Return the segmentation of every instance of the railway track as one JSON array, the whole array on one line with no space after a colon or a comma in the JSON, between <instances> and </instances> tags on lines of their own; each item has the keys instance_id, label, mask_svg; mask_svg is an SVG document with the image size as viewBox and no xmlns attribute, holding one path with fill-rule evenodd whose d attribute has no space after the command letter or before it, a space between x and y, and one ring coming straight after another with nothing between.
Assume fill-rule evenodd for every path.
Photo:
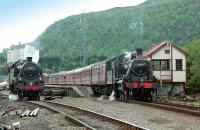
<instances>
[{"instance_id":1,"label":"railway track","mask_svg":"<svg viewBox=\"0 0 200 130\"><path fill-rule=\"evenodd\" d=\"M177 104L166 102L155 101L151 102L144 102L132 100L123 101L125 100L116 99L119 100L117 101L129 103L142 105L145 106L157 108L169 111L181 113L194 116L199 117L200 117L200 107L191 106L185 105Z\"/></svg>"},{"instance_id":2,"label":"railway track","mask_svg":"<svg viewBox=\"0 0 200 130\"><path fill-rule=\"evenodd\" d=\"M41 107L53 112L58 113L64 115L65 119L75 125L75 126L82 127L88 130L99 130L110 129L117 130L115 129L122 130L146 130L146 128L141 127L134 124L133 124L119 120L115 118L108 116L84 109L65 104L51 102L49 101L26 101L25 103L28 105L32 105ZM0 96L4 98L8 98L8 95L4 94L0 94Z\"/></svg>"},{"instance_id":3,"label":"railway track","mask_svg":"<svg viewBox=\"0 0 200 130\"><path fill-rule=\"evenodd\" d=\"M200 117L200 107L192 106L185 105L172 103L168 102L158 101L154 101L150 103L148 102L144 102L132 100L125 101L123 100L117 99L117 100L122 102L131 103L138 104L146 106L151 107L162 109L174 112L183 113L189 115Z\"/></svg>"},{"instance_id":4,"label":"railway track","mask_svg":"<svg viewBox=\"0 0 200 130\"><path fill-rule=\"evenodd\" d=\"M73 128L73 129L77 128L77 129L81 128L79 129L83 129L82 127L86 128L88 130L96 130L89 127L91 126L87 126L86 124L81 124L83 123L79 121L74 119L75 118L68 116L70 115L67 115L61 111L58 110L52 107L42 105L41 106L39 102L41 101L37 101L38 103L35 102L35 103L32 101L20 101L18 102L25 104L23 105L31 107L36 106L42 108L48 109L47 110L52 112L53 113L57 113L62 115L59 115L59 116L63 115L61 116L64 116L66 121L70 122L70 124L69 128ZM0 93L0 98L10 99L8 97L9 95L8 94L4 94ZM75 127L70 127L73 126ZM34 125L33 127L35 127ZM67 122L66 123L67 125ZM36 127L37 129L37 126Z\"/></svg>"},{"instance_id":5,"label":"railway track","mask_svg":"<svg viewBox=\"0 0 200 130\"><path fill-rule=\"evenodd\" d=\"M177 104L169 102L163 101L153 101L153 103L162 104L160 105L164 104L162 105L167 105L175 107L179 107L180 108L193 110L200 111L200 107L196 106L192 106L181 104Z\"/></svg>"},{"instance_id":6,"label":"railway track","mask_svg":"<svg viewBox=\"0 0 200 130\"><path fill-rule=\"evenodd\" d=\"M38 106L43 107L52 111L63 114L65 117L65 119L73 123L78 126L86 128L88 130L99 130L110 129L117 130L115 129L122 130L146 130L146 128L141 127L134 124L131 124L127 122L122 121L112 117L97 113L93 111L88 110L73 106L65 104L58 103L46 101L30 101L26 102L29 103L33 105L37 105Z\"/></svg>"},{"instance_id":7,"label":"railway track","mask_svg":"<svg viewBox=\"0 0 200 130\"><path fill-rule=\"evenodd\" d=\"M0 97L3 98L8 98L8 95L6 95L0 94Z\"/></svg>"}]
</instances>

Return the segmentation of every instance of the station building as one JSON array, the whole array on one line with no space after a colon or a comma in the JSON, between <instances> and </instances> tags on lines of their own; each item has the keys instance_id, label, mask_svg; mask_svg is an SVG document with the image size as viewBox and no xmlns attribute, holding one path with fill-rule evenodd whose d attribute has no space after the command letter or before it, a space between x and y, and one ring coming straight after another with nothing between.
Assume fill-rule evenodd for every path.
<instances>
[{"instance_id":1,"label":"station building","mask_svg":"<svg viewBox=\"0 0 200 130\"><path fill-rule=\"evenodd\" d=\"M171 42L166 41L155 45L155 46L144 53L143 57L151 62L151 66L154 74L158 80L157 79L158 89L158 95L161 96L175 96L185 92L186 82L186 63L187 57L188 55L186 51L185 51L180 47L176 44Z\"/></svg>"}]
</instances>

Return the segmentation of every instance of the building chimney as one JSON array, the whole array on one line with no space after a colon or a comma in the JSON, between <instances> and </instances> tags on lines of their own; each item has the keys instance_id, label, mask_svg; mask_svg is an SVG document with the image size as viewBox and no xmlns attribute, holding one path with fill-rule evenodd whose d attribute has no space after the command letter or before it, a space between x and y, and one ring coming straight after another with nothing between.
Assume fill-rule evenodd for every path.
<instances>
[{"instance_id":1,"label":"building chimney","mask_svg":"<svg viewBox=\"0 0 200 130\"><path fill-rule=\"evenodd\" d=\"M27 61L30 62L32 62L32 57L27 57Z\"/></svg>"},{"instance_id":2,"label":"building chimney","mask_svg":"<svg viewBox=\"0 0 200 130\"><path fill-rule=\"evenodd\" d=\"M141 56L143 52L143 49L139 48L136 48L136 50L137 56Z\"/></svg>"}]
</instances>

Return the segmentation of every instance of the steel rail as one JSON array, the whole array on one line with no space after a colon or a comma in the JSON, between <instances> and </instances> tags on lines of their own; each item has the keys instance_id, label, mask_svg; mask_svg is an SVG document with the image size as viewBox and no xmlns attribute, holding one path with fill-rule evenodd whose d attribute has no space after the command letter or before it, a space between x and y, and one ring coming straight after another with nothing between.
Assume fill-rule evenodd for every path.
<instances>
[{"instance_id":1,"label":"steel rail","mask_svg":"<svg viewBox=\"0 0 200 130\"><path fill-rule=\"evenodd\" d=\"M157 101L153 101L153 103L167 105L177 107L187 109L200 111L200 107L198 106L192 106L181 104L177 104L169 102Z\"/></svg>"},{"instance_id":2,"label":"steel rail","mask_svg":"<svg viewBox=\"0 0 200 130\"><path fill-rule=\"evenodd\" d=\"M156 108L169 111L180 113L189 115L193 116L200 117L200 112L198 108L199 107L194 107L190 106L182 105L170 103L160 102L157 101L153 102L145 102L132 100L128 100L124 101L119 99L117 99L118 101L128 103L143 105L144 106Z\"/></svg>"},{"instance_id":3,"label":"steel rail","mask_svg":"<svg viewBox=\"0 0 200 130\"><path fill-rule=\"evenodd\" d=\"M129 123L118 119L114 118L113 117L102 114L89 110L84 109L82 108L69 105L65 104L58 103L56 102L45 101L43 102L49 103L53 105L62 106L66 108L74 110L85 114L93 117L102 121L106 121L118 126L120 128L126 130L147 130L147 129L134 124Z\"/></svg>"},{"instance_id":4,"label":"steel rail","mask_svg":"<svg viewBox=\"0 0 200 130\"><path fill-rule=\"evenodd\" d=\"M34 105L47 109L56 113L59 113L65 116L65 119L71 122L80 127L83 127L87 129L85 130L96 130L96 129L92 127L77 119L63 112L52 107L40 104L37 102L31 101L27 101L26 103Z\"/></svg>"}]
</instances>

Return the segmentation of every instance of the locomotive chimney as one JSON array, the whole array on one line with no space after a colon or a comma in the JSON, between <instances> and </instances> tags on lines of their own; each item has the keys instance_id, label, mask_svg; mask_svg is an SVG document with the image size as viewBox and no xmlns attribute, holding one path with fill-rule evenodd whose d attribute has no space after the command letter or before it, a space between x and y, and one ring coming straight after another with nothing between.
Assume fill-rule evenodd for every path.
<instances>
[{"instance_id":1,"label":"locomotive chimney","mask_svg":"<svg viewBox=\"0 0 200 130\"><path fill-rule=\"evenodd\" d=\"M139 48L136 48L136 50L137 56L141 56L143 52L143 49Z\"/></svg>"},{"instance_id":2,"label":"locomotive chimney","mask_svg":"<svg viewBox=\"0 0 200 130\"><path fill-rule=\"evenodd\" d=\"M27 61L30 62L32 62L32 57L27 57Z\"/></svg>"}]
</instances>

